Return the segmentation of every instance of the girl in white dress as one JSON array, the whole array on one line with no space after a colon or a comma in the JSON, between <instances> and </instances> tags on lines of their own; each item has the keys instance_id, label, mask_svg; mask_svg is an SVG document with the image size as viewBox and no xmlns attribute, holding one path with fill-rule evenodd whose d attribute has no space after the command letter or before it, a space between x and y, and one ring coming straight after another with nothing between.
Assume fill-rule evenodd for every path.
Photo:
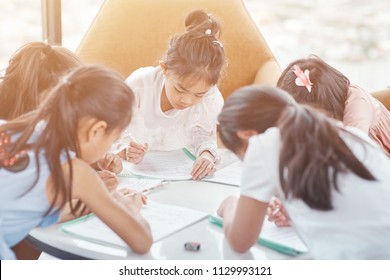
<instances>
[{"instance_id":1,"label":"girl in white dress","mask_svg":"<svg viewBox=\"0 0 390 280\"><path fill-rule=\"evenodd\" d=\"M226 62L223 46L218 38L221 31L218 22L210 15L201 10L195 10L188 15L185 22L186 31L173 37L170 41L169 46L164 58L157 67L146 67L138 69L129 76L126 82L132 89L135 94L135 105L133 121L122 136L115 149L122 158L136 164L141 162L147 150L169 151L185 147L191 150L197 157L192 172L193 179L200 179L215 172L215 164L219 158L217 151L216 136L216 125L217 117L223 105L223 98L216 85L220 78L221 72Z\"/></svg>"}]
</instances>

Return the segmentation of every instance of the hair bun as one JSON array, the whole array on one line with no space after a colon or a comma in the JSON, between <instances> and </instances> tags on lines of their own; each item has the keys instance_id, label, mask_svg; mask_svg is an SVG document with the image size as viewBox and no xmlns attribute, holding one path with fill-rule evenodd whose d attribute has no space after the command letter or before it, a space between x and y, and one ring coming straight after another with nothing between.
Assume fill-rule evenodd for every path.
<instances>
[{"instance_id":1,"label":"hair bun","mask_svg":"<svg viewBox=\"0 0 390 280\"><path fill-rule=\"evenodd\" d=\"M188 14L188 15L185 21L185 26L187 31L190 32L192 31L197 33L206 35L207 36L215 36L219 33L220 29L218 22L213 18L213 16L207 13L203 10L195 10Z\"/></svg>"},{"instance_id":2,"label":"hair bun","mask_svg":"<svg viewBox=\"0 0 390 280\"><path fill-rule=\"evenodd\" d=\"M191 26L198 25L208 20L209 20L209 16L205 11L201 10L195 10L188 14L188 15L185 21L185 27L187 28Z\"/></svg>"}]
</instances>

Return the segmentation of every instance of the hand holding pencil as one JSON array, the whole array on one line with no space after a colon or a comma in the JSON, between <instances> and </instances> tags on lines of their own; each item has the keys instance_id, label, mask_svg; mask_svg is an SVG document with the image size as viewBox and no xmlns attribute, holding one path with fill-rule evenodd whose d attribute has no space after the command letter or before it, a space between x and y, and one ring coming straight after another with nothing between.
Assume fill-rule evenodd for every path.
<instances>
[{"instance_id":1,"label":"hand holding pencil","mask_svg":"<svg viewBox=\"0 0 390 280\"><path fill-rule=\"evenodd\" d=\"M134 209L134 208L139 211L147 202L147 198L143 193L135 191L129 188L122 188L112 193L113 196L115 200L116 200L125 207Z\"/></svg>"},{"instance_id":2,"label":"hand holding pencil","mask_svg":"<svg viewBox=\"0 0 390 280\"><path fill-rule=\"evenodd\" d=\"M148 144L146 143L142 144L137 141L132 137L131 136L132 141L129 144L127 148L126 146L125 153L125 159L130 162L137 164L141 162L143 159L148 149Z\"/></svg>"},{"instance_id":3,"label":"hand holding pencil","mask_svg":"<svg viewBox=\"0 0 390 280\"><path fill-rule=\"evenodd\" d=\"M287 213L281 202L278 198L274 197L273 197L270 202L267 209L268 221L273 222L274 222L276 226L283 227L290 226L289 218Z\"/></svg>"}]
</instances>

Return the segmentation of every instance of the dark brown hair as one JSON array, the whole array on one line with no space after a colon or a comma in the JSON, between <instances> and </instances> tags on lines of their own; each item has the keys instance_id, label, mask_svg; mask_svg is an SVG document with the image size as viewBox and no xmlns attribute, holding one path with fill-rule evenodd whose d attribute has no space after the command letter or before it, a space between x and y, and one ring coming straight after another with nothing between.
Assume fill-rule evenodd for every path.
<instances>
[{"instance_id":1,"label":"dark brown hair","mask_svg":"<svg viewBox=\"0 0 390 280\"><path fill-rule=\"evenodd\" d=\"M195 10L188 15L185 21L186 32L173 36L170 41L168 49L163 60L167 64L167 69L179 77L184 78L190 77L196 80L201 79L212 85L217 84L223 68L226 63L224 49L222 44L219 40L221 33L221 29L219 23L212 15L208 14L202 10Z\"/></svg>"},{"instance_id":2,"label":"dark brown hair","mask_svg":"<svg viewBox=\"0 0 390 280\"><path fill-rule=\"evenodd\" d=\"M58 202L59 197L64 198L60 202L62 206L71 199L72 195L71 185L72 177L71 173L69 180L65 180L60 157L65 154L72 171L70 151L74 151L77 157L81 157L77 135L78 124L81 119L87 117L105 121L107 125L107 132L117 129L124 129L131 120L132 108L134 98L132 90L124 83L123 78L117 74L100 66L89 65L91 66L80 66L69 73L52 88L48 96L38 109L0 126L0 133L6 133L10 135L20 135L15 142L7 144L7 153L0 156L0 161L7 160L25 148L34 149L37 172L37 178L32 187L36 184L39 177L39 154L43 151L49 167L53 184L56 188L54 203ZM38 123L43 121L45 123L41 132L32 146L28 145L28 141L36 128ZM52 209L52 205L48 212Z\"/></svg>"},{"instance_id":3,"label":"dark brown hair","mask_svg":"<svg viewBox=\"0 0 390 280\"><path fill-rule=\"evenodd\" d=\"M332 117L341 121L343 120L345 105L350 84L349 79L340 72L316 56L310 56L310 57L296 60L290 63L282 73L277 83L277 86L291 94L297 102L311 105L314 107L320 108L326 112ZM310 93L305 86L296 86L295 81L297 77L294 72L294 65L300 67L302 71L309 70L310 81L313 83L311 91Z\"/></svg>"},{"instance_id":4,"label":"dark brown hair","mask_svg":"<svg viewBox=\"0 0 390 280\"><path fill-rule=\"evenodd\" d=\"M325 115L306 105L299 105L283 90L267 86L247 86L237 90L228 98L218 119L220 126L220 134L222 142L231 150L236 153L240 149L245 148L246 143L236 135L239 130L255 130L261 134L271 127L279 127L281 136L281 147L279 161L279 177L283 191L288 198L300 198L310 207L321 210L332 210L331 193L332 188L339 190L337 178L340 173L352 172L362 178L369 180L376 180L371 173L355 156L340 136L340 134L347 134L364 145L363 141L336 124L336 122Z\"/></svg>"},{"instance_id":5,"label":"dark brown hair","mask_svg":"<svg viewBox=\"0 0 390 280\"><path fill-rule=\"evenodd\" d=\"M37 108L46 95L45 90L55 85L63 73L67 72L71 69L81 64L77 56L67 49L60 46L51 46L42 42L31 42L24 45L12 56L6 69L5 74L0 85L0 119L10 120L18 117L21 115Z\"/></svg>"}]
</instances>

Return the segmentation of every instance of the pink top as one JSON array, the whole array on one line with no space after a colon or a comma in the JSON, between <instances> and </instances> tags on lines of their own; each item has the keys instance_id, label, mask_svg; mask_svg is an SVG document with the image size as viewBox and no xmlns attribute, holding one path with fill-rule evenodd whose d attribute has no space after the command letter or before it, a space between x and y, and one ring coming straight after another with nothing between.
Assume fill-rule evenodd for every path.
<instances>
[{"instance_id":1,"label":"pink top","mask_svg":"<svg viewBox=\"0 0 390 280\"><path fill-rule=\"evenodd\" d=\"M363 89L355 85L351 85L346 99L343 121L345 125L358 128L366 133L382 147L386 153L390 156L390 113L385 106Z\"/></svg>"}]
</instances>

